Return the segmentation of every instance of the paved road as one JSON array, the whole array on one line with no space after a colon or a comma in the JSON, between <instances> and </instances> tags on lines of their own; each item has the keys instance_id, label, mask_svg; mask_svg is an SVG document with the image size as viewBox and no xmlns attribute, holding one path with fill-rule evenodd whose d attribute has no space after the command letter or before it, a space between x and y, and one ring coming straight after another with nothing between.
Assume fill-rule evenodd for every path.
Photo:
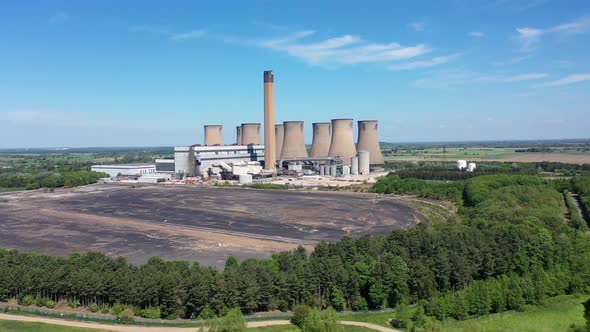
<instances>
[{"instance_id":1,"label":"paved road","mask_svg":"<svg viewBox=\"0 0 590 332\"><path fill-rule=\"evenodd\" d=\"M51 324L65 326L95 329L100 329L121 332L194 332L199 329L195 327L188 328L168 327L150 327L140 326L118 325L113 325L75 321L62 320L58 319L46 318L30 316L25 316L6 314L0 314L0 320L7 320L27 322L34 322ZM401 332L401 331L369 323L348 321L341 321L340 323L344 325L348 325L364 327L378 331L387 332ZM247 322L248 327L259 327L279 325L289 325L291 321L285 320L272 320L268 321Z\"/></svg>"}]
</instances>

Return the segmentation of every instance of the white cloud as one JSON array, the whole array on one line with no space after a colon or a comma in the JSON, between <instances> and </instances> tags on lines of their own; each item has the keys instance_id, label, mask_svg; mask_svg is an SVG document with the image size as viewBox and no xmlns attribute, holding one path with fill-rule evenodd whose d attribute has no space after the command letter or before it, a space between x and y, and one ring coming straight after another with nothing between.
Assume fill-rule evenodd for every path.
<instances>
[{"instance_id":1,"label":"white cloud","mask_svg":"<svg viewBox=\"0 0 590 332\"><path fill-rule=\"evenodd\" d=\"M500 66L513 65L529 59L532 57L529 55L523 55L525 56L521 56L513 57L509 59L502 61L498 61L493 64L496 66Z\"/></svg>"},{"instance_id":2,"label":"white cloud","mask_svg":"<svg viewBox=\"0 0 590 332\"><path fill-rule=\"evenodd\" d=\"M590 32L590 16L584 16L573 21L542 29L538 28L525 27L516 29L518 35L517 39L521 42L521 51L527 52L534 50L535 46L540 40L543 35L554 33L557 33L565 35L569 35L582 34Z\"/></svg>"},{"instance_id":3,"label":"white cloud","mask_svg":"<svg viewBox=\"0 0 590 332\"><path fill-rule=\"evenodd\" d=\"M538 87L551 87L568 85L576 83L590 80L590 73L578 73L580 74L575 74L569 75L561 79L545 83L538 85Z\"/></svg>"},{"instance_id":4,"label":"white cloud","mask_svg":"<svg viewBox=\"0 0 590 332\"><path fill-rule=\"evenodd\" d=\"M69 17L69 16L66 12L62 11L59 11L55 13L49 18L49 23L52 24L57 24L65 22Z\"/></svg>"},{"instance_id":5,"label":"white cloud","mask_svg":"<svg viewBox=\"0 0 590 332\"><path fill-rule=\"evenodd\" d=\"M171 35L171 39L175 40L176 41L184 41L192 39L199 39L206 35L207 31L204 29L200 29L198 30L194 30L182 33L176 33Z\"/></svg>"},{"instance_id":6,"label":"white cloud","mask_svg":"<svg viewBox=\"0 0 590 332\"><path fill-rule=\"evenodd\" d=\"M481 38L486 36L487 35L483 32L477 31L471 31L473 32L469 32L468 35L472 37Z\"/></svg>"},{"instance_id":7,"label":"white cloud","mask_svg":"<svg viewBox=\"0 0 590 332\"><path fill-rule=\"evenodd\" d=\"M425 31L426 25L424 22L416 21L418 22L412 22L408 24L408 27L414 30L415 31Z\"/></svg>"},{"instance_id":8,"label":"white cloud","mask_svg":"<svg viewBox=\"0 0 590 332\"><path fill-rule=\"evenodd\" d=\"M463 55L460 53L453 54L444 56L435 57L431 59L427 60L416 61L399 64L389 66L388 69L393 70L408 70L422 68L426 68L435 66L447 63L458 58Z\"/></svg>"},{"instance_id":9,"label":"white cloud","mask_svg":"<svg viewBox=\"0 0 590 332\"><path fill-rule=\"evenodd\" d=\"M437 73L432 77L420 79L412 82L412 86L437 87L453 87L467 85L472 85L478 83L512 83L536 80L538 80L549 76L545 73L530 73L504 76L498 75L482 75L481 73L466 71L442 71Z\"/></svg>"},{"instance_id":10,"label":"white cloud","mask_svg":"<svg viewBox=\"0 0 590 332\"><path fill-rule=\"evenodd\" d=\"M306 42L302 40L316 34L314 30L302 30L288 35L273 39L269 39L256 42L255 44L260 47L282 52L301 59L310 64L352 64L378 62L384 62L411 58L431 52L429 47L423 44L419 44L412 46L402 46L396 43L374 43L368 42L355 35L344 35L327 39L311 42Z\"/></svg>"},{"instance_id":11,"label":"white cloud","mask_svg":"<svg viewBox=\"0 0 590 332\"><path fill-rule=\"evenodd\" d=\"M519 82L523 81L536 80L547 77L549 75L545 73L528 73L526 74L522 74L504 77L500 77L495 80L498 82Z\"/></svg>"}]
</instances>

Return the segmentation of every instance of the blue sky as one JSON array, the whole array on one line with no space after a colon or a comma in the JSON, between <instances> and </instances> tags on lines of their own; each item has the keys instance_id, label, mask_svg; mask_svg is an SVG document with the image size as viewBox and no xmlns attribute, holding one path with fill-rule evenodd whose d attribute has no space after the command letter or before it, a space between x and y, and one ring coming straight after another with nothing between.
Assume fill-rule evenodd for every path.
<instances>
[{"instance_id":1,"label":"blue sky","mask_svg":"<svg viewBox=\"0 0 590 332\"><path fill-rule=\"evenodd\" d=\"M562 138L588 138L590 124L590 1L555 0L351 1L5 1L0 4L0 147L105 146L180 145L203 142L203 124L223 124L226 142L235 141L235 126L242 122L263 122L262 70L274 69L277 121L305 120L308 144L311 140L311 123L345 117L380 120L380 140L396 142L423 141Z\"/></svg>"}]
</instances>

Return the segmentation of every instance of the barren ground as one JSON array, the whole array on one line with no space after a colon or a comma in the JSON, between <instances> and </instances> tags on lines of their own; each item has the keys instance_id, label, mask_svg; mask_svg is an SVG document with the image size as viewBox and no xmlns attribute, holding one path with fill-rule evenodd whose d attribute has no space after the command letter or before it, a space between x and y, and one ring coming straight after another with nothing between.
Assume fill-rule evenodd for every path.
<instances>
[{"instance_id":1,"label":"barren ground","mask_svg":"<svg viewBox=\"0 0 590 332\"><path fill-rule=\"evenodd\" d=\"M89 186L46 193L41 190L0 194L0 200L9 200L0 204L0 247L62 255L74 252L96 250L115 256L123 256L136 263L144 262L151 256L160 256L167 259L187 259L210 265L222 266L227 256L233 255L241 259L248 257L267 257L273 253L292 249L299 245L310 247L321 240L334 241L346 236L358 237L367 234L386 234L395 228L410 227L425 217L414 210L406 200L367 194L255 190L190 186L141 186L134 188L128 185L90 185Z\"/></svg>"}]
</instances>

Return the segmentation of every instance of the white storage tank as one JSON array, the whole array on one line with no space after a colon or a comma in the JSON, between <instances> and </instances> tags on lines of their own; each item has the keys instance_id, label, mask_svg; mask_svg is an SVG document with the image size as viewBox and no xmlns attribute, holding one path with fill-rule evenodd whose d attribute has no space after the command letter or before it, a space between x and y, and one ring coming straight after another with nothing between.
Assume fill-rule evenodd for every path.
<instances>
[{"instance_id":1,"label":"white storage tank","mask_svg":"<svg viewBox=\"0 0 590 332\"><path fill-rule=\"evenodd\" d=\"M351 158L351 175L357 175L359 174L358 170L359 166L359 160L358 156L356 156Z\"/></svg>"},{"instance_id":2,"label":"white storage tank","mask_svg":"<svg viewBox=\"0 0 590 332\"><path fill-rule=\"evenodd\" d=\"M251 184L253 182L252 179L252 175L250 174L240 174L239 177L239 183L242 184Z\"/></svg>"},{"instance_id":3,"label":"white storage tank","mask_svg":"<svg viewBox=\"0 0 590 332\"><path fill-rule=\"evenodd\" d=\"M476 164L474 163L469 163L467 166L467 171L469 172L473 172L476 168Z\"/></svg>"},{"instance_id":4,"label":"white storage tank","mask_svg":"<svg viewBox=\"0 0 590 332\"><path fill-rule=\"evenodd\" d=\"M337 167L336 165L332 165L331 167L330 165L330 175L335 177L337 174Z\"/></svg>"},{"instance_id":5,"label":"white storage tank","mask_svg":"<svg viewBox=\"0 0 590 332\"><path fill-rule=\"evenodd\" d=\"M359 174L364 175L368 175L370 171L370 159L369 152L367 151L359 151L358 154L358 170Z\"/></svg>"},{"instance_id":6,"label":"white storage tank","mask_svg":"<svg viewBox=\"0 0 590 332\"><path fill-rule=\"evenodd\" d=\"M456 165L457 169L462 170L462 169L466 169L467 167L467 162L464 160L457 160Z\"/></svg>"},{"instance_id":7,"label":"white storage tank","mask_svg":"<svg viewBox=\"0 0 590 332\"><path fill-rule=\"evenodd\" d=\"M320 175L324 175L326 171L326 167L325 166L321 166L319 167L320 169Z\"/></svg>"},{"instance_id":8,"label":"white storage tank","mask_svg":"<svg viewBox=\"0 0 590 332\"><path fill-rule=\"evenodd\" d=\"M345 166L347 165L343 166L343 176L347 176L350 175L350 166Z\"/></svg>"}]
</instances>

